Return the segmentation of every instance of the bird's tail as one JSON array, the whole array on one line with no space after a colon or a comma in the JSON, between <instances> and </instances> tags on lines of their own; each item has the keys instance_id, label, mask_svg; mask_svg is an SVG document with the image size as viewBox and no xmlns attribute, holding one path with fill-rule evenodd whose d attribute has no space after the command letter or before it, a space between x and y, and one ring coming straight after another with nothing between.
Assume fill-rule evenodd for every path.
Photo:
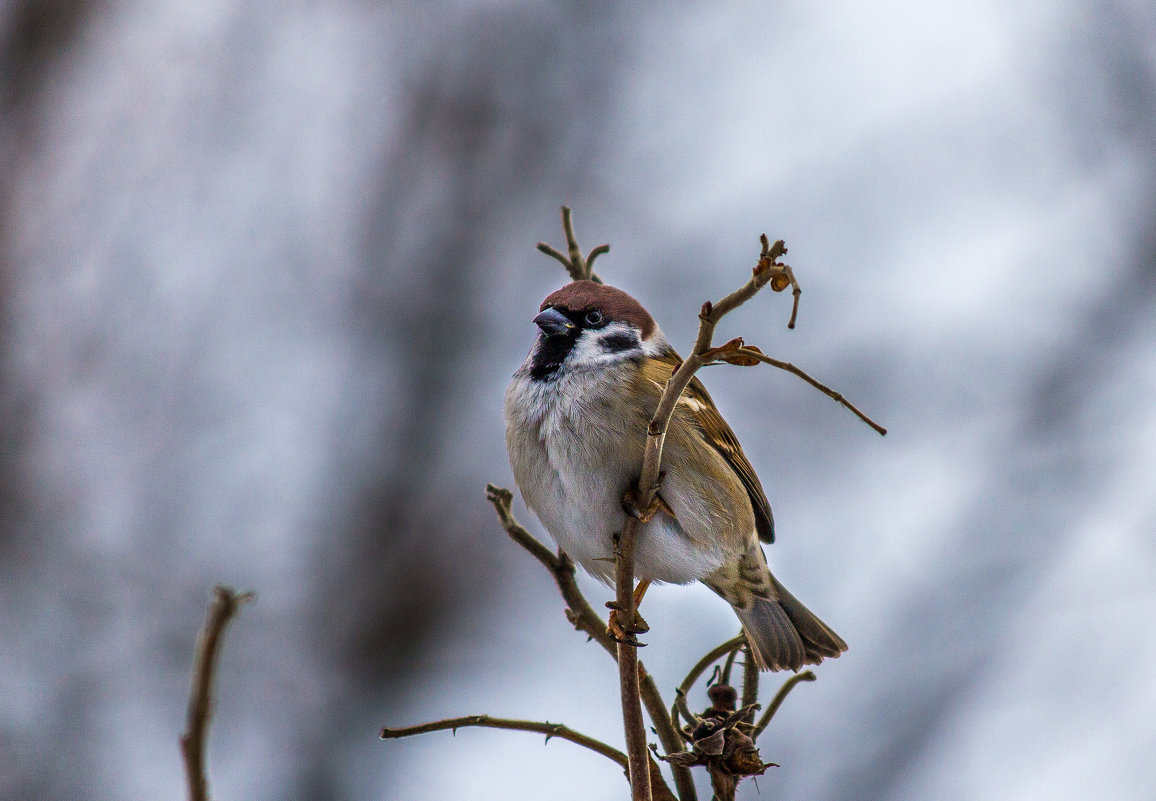
<instances>
[{"instance_id":1,"label":"bird's tail","mask_svg":"<svg viewBox=\"0 0 1156 801\"><path fill-rule=\"evenodd\" d=\"M737 572L724 567L705 582L732 605L750 642L755 661L760 670L798 670L805 664L818 664L825 658L835 658L848 649L846 643L835 632L794 597L770 572L760 546L754 543L737 565ZM728 574L725 582L720 580L724 571Z\"/></svg>"}]
</instances>

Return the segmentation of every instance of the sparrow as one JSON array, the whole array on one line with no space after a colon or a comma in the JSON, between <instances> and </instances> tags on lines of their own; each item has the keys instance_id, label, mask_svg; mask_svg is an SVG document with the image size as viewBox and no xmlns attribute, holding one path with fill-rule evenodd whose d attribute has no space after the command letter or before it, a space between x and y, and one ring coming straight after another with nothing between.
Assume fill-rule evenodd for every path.
<instances>
[{"instance_id":1,"label":"sparrow","mask_svg":"<svg viewBox=\"0 0 1156 801\"><path fill-rule=\"evenodd\" d=\"M624 525L623 500L639 477L649 422L669 377L681 361L648 311L622 289L580 279L547 296L533 320L538 329L533 345L508 386L504 402L507 448L516 483L526 504L567 555L596 578L613 583L615 538ZM702 383L696 377L682 394L668 428L663 451L659 511L638 529L634 570L642 588L651 582L686 584L699 580L733 606L749 642L755 663L761 670L793 670L839 656L848 646L833 630L799 602L770 572L760 542L774 542L774 525L770 506L756 473Z\"/></svg>"}]
</instances>

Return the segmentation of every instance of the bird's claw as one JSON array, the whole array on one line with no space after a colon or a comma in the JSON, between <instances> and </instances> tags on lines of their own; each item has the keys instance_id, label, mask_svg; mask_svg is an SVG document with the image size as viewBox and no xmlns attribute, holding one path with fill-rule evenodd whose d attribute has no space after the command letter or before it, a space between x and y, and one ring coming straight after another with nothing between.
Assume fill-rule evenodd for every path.
<instances>
[{"instance_id":1,"label":"bird's claw","mask_svg":"<svg viewBox=\"0 0 1156 801\"><path fill-rule=\"evenodd\" d=\"M665 513L674 519L674 513L659 493L655 492L644 509L641 504L639 494L634 486L630 486L622 500L622 508L626 514L637 519L642 523L647 523L660 513Z\"/></svg>"},{"instance_id":2,"label":"bird's claw","mask_svg":"<svg viewBox=\"0 0 1156 801\"><path fill-rule=\"evenodd\" d=\"M635 610L633 623L629 624L623 624L619 617L620 608L616 602L610 601L605 605L611 610L608 621L607 634L617 642L642 648L645 644L638 641L635 635L649 632L649 626L639 613Z\"/></svg>"}]
</instances>

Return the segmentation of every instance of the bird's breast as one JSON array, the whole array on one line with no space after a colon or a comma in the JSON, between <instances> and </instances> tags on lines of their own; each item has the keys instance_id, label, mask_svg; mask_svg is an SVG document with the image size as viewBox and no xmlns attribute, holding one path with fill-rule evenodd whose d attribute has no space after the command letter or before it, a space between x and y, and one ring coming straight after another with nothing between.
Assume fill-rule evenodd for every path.
<instances>
[{"instance_id":1,"label":"bird's breast","mask_svg":"<svg viewBox=\"0 0 1156 801\"><path fill-rule=\"evenodd\" d=\"M643 456L649 412L629 411L619 395L625 388L612 382L561 377L549 383L514 377L506 397L507 444L514 473L526 503L566 553L591 574L607 582L613 580L613 537L620 532L625 520L621 505L622 497L637 478ZM636 574L642 578L674 583L695 581L718 567L725 558L710 530L711 500L693 492L700 489L668 465L662 494L677 515L660 514L640 529L636 547ZM692 528L683 527L682 516Z\"/></svg>"}]
</instances>

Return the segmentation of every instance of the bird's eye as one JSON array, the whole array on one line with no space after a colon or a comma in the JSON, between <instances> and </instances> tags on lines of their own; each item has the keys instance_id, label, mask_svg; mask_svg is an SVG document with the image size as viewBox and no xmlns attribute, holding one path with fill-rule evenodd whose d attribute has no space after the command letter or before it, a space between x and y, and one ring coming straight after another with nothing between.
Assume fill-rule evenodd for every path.
<instances>
[{"instance_id":1,"label":"bird's eye","mask_svg":"<svg viewBox=\"0 0 1156 801\"><path fill-rule=\"evenodd\" d=\"M603 322L604 318L602 313L597 310L592 310L585 315L585 321L588 326L598 326Z\"/></svg>"}]
</instances>

